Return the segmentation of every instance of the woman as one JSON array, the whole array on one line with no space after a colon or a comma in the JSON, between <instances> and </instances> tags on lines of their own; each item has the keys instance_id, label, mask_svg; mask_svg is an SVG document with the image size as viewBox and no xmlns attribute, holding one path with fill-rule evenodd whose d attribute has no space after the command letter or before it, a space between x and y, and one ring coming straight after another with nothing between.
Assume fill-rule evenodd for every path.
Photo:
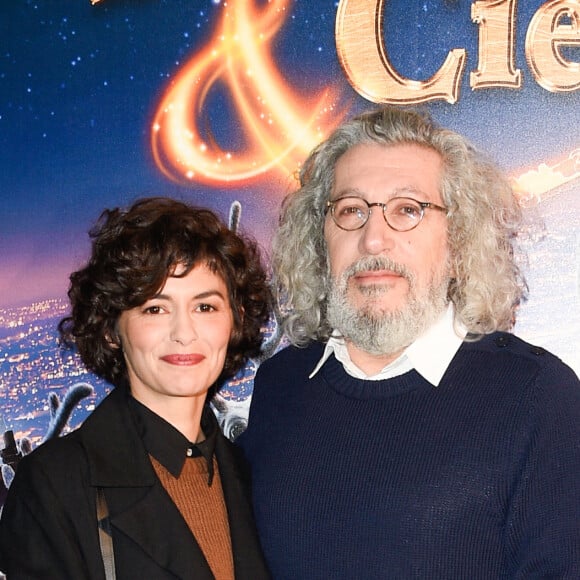
<instances>
[{"instance_id":1,"label":"woman","mask_svg":"<svg viewBox=\"0 0 580 580\"><path fill-rule=\"evenodd\" d=\"M220 381L239 370L247 358L260 352L261 326L267 320L270 302L268 286L255 243L245 241L222 224L212 212L166 198L141 199L127 210L106 210L93 232L92 254L86 266L71 275L69 294L73 313L58 325L64 341L75 344L86 367L116 387L76 432L44 443L20 462L6 501L0 524L1 565L9 578L100 579L115 577L119 579L208 578L245 578L253 580L269 577L262 559L243 476L244 470L234 446L220 433L215 417L206 404L207 395Z\"/></svg>"}]
</instances>

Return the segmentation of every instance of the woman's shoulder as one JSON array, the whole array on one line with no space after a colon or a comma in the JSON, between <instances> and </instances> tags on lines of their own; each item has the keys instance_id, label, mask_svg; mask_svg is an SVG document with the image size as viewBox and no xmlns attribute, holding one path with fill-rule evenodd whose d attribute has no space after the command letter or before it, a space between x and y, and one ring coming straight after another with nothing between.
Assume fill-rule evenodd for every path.
<instances>
[{"instance_id":1,"label":"woman's shoulder","mask_svg":"<svg viewBox=\"0 0 580 580\"><path fill-rule=\"evenodd\" d=\"M11 491L15 493L34 496L38 493L42 495L56 489L70 489L80 484L81 480L85 479L87 471L87 464L84 451L78 439L78 435L76 431L69 434L51 439L41 443L28 454L22 457L16 467L14 477L9 489L9 497Z\"/></svg>"}]
</instances>

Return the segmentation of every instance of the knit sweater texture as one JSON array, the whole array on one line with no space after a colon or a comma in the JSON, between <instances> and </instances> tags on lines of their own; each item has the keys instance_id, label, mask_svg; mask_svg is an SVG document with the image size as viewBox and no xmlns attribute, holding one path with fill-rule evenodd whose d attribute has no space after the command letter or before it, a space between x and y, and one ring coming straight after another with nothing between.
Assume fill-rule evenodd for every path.
<instances>
[{"instance_id":1,"label":"knit sweater texture","mask_svg":"<svg viewBox=\"0 0 580 580\"><path fill-rule=\"evenodd\" d=\"M188 458L179 477L175 477L159 462L153 456L149 457L159 479L180 512L200 547L216 579L223 580L234 580L234 568L227 509L225 504L217 460L213 457L214 476L211 485L208 485L208 471L206 458L202 456Z\"/></svg>"},{"instance_id":2,"label":"knit sweater texture","mask_svg":"<svg viewBox=\"0 0 580 580\"><path fill-rule=\"evenodd\" d=\"M353 379L332 356L312 379L307 378L322 355L323 345L316 342L305 348L288 347L262 364L256 376L248 429L238 440L252 467L254 509L264 552L274 578L307 580L324 579L491 579L580 578L580 383L574 373L554 356L505 333L496 333L476 342L463 343L438 387L432 386L415 371L382 382Z\"/></svg>"}]
</instances>

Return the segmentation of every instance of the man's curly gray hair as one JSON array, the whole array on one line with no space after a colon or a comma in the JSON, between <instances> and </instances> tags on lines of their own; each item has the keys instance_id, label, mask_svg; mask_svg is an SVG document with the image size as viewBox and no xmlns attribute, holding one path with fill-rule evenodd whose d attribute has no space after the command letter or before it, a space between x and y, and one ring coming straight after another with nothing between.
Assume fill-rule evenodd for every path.
<instances>
[{"instance_id":1,"label":"man's curly gray hair","mask_svg":"<svg viewBox=\"0 0 580 580\"><path fill-rule=\"evenodd\" d=\"M509 330L514 322L515 310L526 294L525 280L515 260L514 243L521 224L521 211L509 182L499 169L460 135L437 125L427 112L391 107L383 107L356 117L342 125L312 151L300 171L300 187L285 199L279 228L273 240L272 259L275 285L287 335L292 344L303 345L314 339L327 340L331 331L326 318L327 294L329 272L324 234L325 206L333 187L335 166L339 158L352 147L362 144L378 144L384 146L400 144L413 144L434 150L442 157L444 168L440 188L443 201L448 209L448 234L453 276L449 288L449 299L454 303L457 317L472 335L479 336L498 330Z\"/></svg>"}]
</instances>

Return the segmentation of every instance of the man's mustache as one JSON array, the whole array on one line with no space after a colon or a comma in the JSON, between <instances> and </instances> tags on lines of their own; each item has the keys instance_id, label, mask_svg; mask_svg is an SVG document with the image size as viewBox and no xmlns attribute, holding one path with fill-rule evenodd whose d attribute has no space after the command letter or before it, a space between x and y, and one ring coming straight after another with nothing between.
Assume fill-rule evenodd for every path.
<instances>
[{"instance_id":1,"label":"man's mustache","mask_svg":"<svg viewBox=\"0 0 580 580\"><path fill-rule=\"evenodd\" d=\"M397 262L386 256L364 256L347 268L343 274L343 279L348 279L361 272L370 271L376 271L387 270L403 277L410 281L414 279L413 274L404 265Z\"/></svg>"}]
</instances>

